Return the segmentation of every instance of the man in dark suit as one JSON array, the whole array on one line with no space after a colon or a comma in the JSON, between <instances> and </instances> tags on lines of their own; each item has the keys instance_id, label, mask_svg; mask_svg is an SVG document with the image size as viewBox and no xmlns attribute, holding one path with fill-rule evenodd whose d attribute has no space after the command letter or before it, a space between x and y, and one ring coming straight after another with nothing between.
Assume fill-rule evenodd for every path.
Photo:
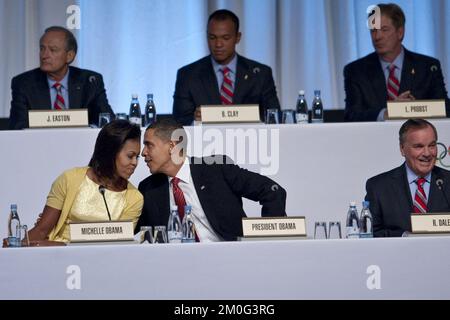
<instances>
[{"instance_id":1,"label":"man in dark suit","mask_svg":"<svg viewBox=\"0 0 450 320\"><path fill-rule=\"evenodd\" d=\"M192 205L192 214L199 241L231 241L236 240L238 236L242 236L242 218L246 216L242 206L242 197L261 202L262 208L262 216L286 216L285 209L286 194L285 190L271 179L238 167L226 156L215 156L203 158L187 158L185 152L187 142L186 133L181 125L172 119L164 119L156 122L147 128L144 138L144 146L142 154L152 174L139 184L139 191L144 195L144 207L135 231L139 231L141 226L167 225L170 209L173 205L177 205L180 213L184 210L184 204Z\"/></svg>"},{"instance_id":2,"label":"man in dark suit","mask_svg":"<svg viewBox=\"0 0 450 320\"><path fill-rule=\"evenodd\" d=\"M426 120L419 119L406 121L399 130L400 150L406 162L399 167L371 178L366 182L366 200L370 201L370 209L373 216L374 237L400 237L406 231L411 231L411 224L410 217L412 212L418 213L435 212L450 212L449 200L450 196L450 171L435 166L437 154L437 133L435 127Z\"/></svg>"},{"instance_id":3,"label":"man in dark suit","mask_svg":"<svg viewBox=\"0 0 450 320\"><path fill-rule=\"evenodd\" d=\"M91 71L68 66L75 58L77 51L77 43L73 33L62 27L54 26L46 29L40 40L40 67L21 74L13 78L11 83L12 95L9 129L20 129L28 127L28 110L47 109L88 108L89 124L98 124L98 115L102 112L109 112L114 118L114 114L108 102L101 74Z\"/></svg>"},{"instance_id":4,"label":"man in dark suit","mask_svg":"<svg viewBox=\"0 0 450 320\"><path fill-rule=\"evenodd\" d=\"M233 12L226 10L218 10L211 14L208 19L207 38L210 55L203 58L178 70L174 96L173 113L175 119L184 125L191 125L194 120L201 120L200 105L235 104L260 104L260 118L264 121L266 108L280 108L271 68L258 62L247 59L237 54L235 48L241 38L241 32L239 32L239 19Z\"/></svg>"},{"instance_id":5,"label":"man in dark suit","mask_svg":"<svg viewBox=\"0 0 450 320\"><path fill-rule=\"evenodd\" d=\"M440 63L437 59L406 50L402 45L405 32L405 17L401 8L395 4L379 4L381 15L381 29L371 29L371 37L375 52L365 57L348 64L344 69L345 90L346 94L345 121L383 121L387 116L387 100L398 101L406 101L418 99L445 99L447 116L450 117L450 102L448 98Z\"/></svg>"}]
</instances>

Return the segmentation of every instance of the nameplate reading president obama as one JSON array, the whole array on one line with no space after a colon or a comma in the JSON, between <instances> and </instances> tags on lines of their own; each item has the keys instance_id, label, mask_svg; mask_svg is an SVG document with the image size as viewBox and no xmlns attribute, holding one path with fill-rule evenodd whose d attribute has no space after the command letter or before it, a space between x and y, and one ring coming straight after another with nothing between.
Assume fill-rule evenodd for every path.
<instances>
[{"instance_id":1,"label":"nameplate reading president obama","mask_svg":"<svg viewBox=\"0 0 450 320\"><path fill-rule=\"evenodd\" d=\"M201 105L201 119L202 123L255 123L260 122L259 107L258 105Z\"/></svg>"},{"instance_id":2,"label":"nameplate reading president obama","mask_svg":"<svg viewBox=\"0 0 450 320\"><path fill-rule=\"evenodd\" d=\"M400 119L423 118L421 119L430 118L446 118L445 100L414 100L412 101L388 101L387 103L388 119Z\"/></svg>"},{"instance_id":3,"label":"nameplate reading president obama","mask_svg":"<svg viewBox=\"0 0 450 320\"><path fill-rule=\"evenodd\" d=\"M244 237L252 237L256 238L261 237L306 237L306 228L305 217L270 217L258 218L248 217L242 219L243 231Z\"/></svg>"},{"instance_id":4,"label":"nameplate reading president obama","mask_svg":"<svg viewBox=\"0 0 450 320\"><path fill-rule=\"evenodd\" d=\"M45 128L68 127L88 127L88 109L70 109L68 110L31 110L28 112L29 118L29 128Z\"/></svg>"},{"instance_id":5,"label":"nameplate reading president obama","mask_svg":"<svg viewBox=\"0 0 450 320\"><path fill-rule=\"evenodd\" d=\"M112 241L128 241L134 239L133 226L133 221L107 221L105 222L98 222L70 223L70 243L79 242L89 242Z\"/></svg>"}]
</instances>

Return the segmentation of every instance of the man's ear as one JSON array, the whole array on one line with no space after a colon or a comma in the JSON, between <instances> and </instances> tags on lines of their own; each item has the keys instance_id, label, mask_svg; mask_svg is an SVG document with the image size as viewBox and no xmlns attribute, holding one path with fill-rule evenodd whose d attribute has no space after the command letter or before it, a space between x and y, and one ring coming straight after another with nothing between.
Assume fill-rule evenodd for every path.
<instances>
[{"instance_id":1,"label":"man's ear","mask_svg":"<svg viewBox=\"0 0 450 320\"><path fill-rule=\"evenodd\" d=\"M71 50L67 52L67 57L66 62L68 65L72 63L75 58L76 55L74 51L72 50Z\"/></svg>"}]
</instances>

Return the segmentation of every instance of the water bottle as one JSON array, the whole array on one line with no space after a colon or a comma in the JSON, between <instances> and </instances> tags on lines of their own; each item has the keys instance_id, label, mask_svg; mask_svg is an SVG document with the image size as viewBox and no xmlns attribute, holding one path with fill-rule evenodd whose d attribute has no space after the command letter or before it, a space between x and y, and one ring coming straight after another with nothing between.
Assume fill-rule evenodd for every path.
<instances>
[{"instance_id":1,"label":"water bottle","mask_svg":"<svg viewBox=\"0 0 450 320\"><path fill-rule=\"evenodd\" d=\"M372 216L369 207L370 204L369 201L363 201L362 204L363 208L360 215L360 238L372 238L373 236Z\"/></svg>"},{"instance_id":2,"label":"water bottle","mask_svg":"<svg viewBox=\"0 0 450 320\"><path fill-rule=\"evenodd\" d=\"M195 235L196 233L194 223L192 219L191 211L192 209L190 205L186 205L185 208L185 212L182 224L182 242L185 243L191 243L195 242Z\"/></svg>"},{"instance_id":3,"label":"water bottle","mask_svg":"<svg viewBox=\"0 0 450 320\"><path fill-rule=\"evenodd\" d=\"M321 98L321 94L320 90L315 90L314 93L314 99L312 105L312 114L311 119L312 119L311 123L322 123L323 121L323 106Z\"/></svg>"},{"instance_id":4,"label":"water bottle","mask_svg":"<svg viewBox=\"0 0 450 320\"><path fill-rule=\"evenodd\" d=\"M15 204L11 204L10 215L9 214L8 227L8 238L9 246L12 247L20 247L21 243L21 228L19 216L17 210L17 205Z\"/></svg>"},{"instance_id":5,"label":"water bottle","mask_svg":"<svg viewBox=\"0 0 450 320\"><path fill-rule=\"evenodd\" d=\"M168 238L169 243L181 243L182 239L182 228L178 212L178 208L176 205L172 205L174 206L171 206L171 212L170 214L167 228Z\"/></svg>"},{"instance_id":6,"label":"water bottle","mask_svg":"<svg viewBox=\"0 0 450 320\"><path fill-rule=\"evenodd\" d=\"M347 214L346 225L346 237L349 238L359 238L359 223L358 212L356 208L356 203L352 201L350 204L349 209Z\"/></svg>"},{"instance_id":7,"label":"water bottle","mask_svg":"<svg viewBox=\"0 0 450 320\"><path fill-rule=\"evenodd\" d=\"M301 124L308 123L308 108L307 103L305 98L305 94L304 90L300 90L299 93L296 106L296 120L298 124Z\"/></svg>"},{"instance_id":8,"label":"water bottle","mask_svg":"<svg viewBox=\"0 0 450 320\"><path fill-rule=\"evenodd\" d=\"M130 105L129 118L129 122L137 125L142 126L142 121L140 105L138 99L138 95L136 94L132 94L132 100Z\"/></svg>"},{"instance_id":9,"label":"water bottle","mask_svg":"<svg viewBox=\"0 0 450 320\"><path fill-rule=\"evenodd\" d=\"M152 123L156 121L156 110L155 105L153 99L153 94L147 94L147 102L145 108L145 125L146 127L152 124Z\"/></svg>"}]
</instances>

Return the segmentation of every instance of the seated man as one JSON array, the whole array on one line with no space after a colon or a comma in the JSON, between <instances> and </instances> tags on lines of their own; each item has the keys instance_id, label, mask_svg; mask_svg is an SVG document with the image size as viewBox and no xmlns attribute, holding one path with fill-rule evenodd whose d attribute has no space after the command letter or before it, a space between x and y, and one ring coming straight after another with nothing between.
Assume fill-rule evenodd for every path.
<instances>
[{"instance_id":1,"label":"seated man","mask_svg":"<svg viewBox=\"0 0 450 320\"><path fill-rule=\"evenodd\" d=\"M264 122L266 110L270 108L280 108L271 68L267 66L245 58L236 54L235 48L241 38L241 32L239 32L239 19L233 12L226 10L217 10L209 16L207 30L207 38L210 55L180 69L177 74L174 97L173 112L174 118L183 125L191 125L194 119L198 121L201 117L199 106L203 105L234 104L260 104L260 119Z\"/></svg>"},{"instance_id":2,"label":"seated man","mask_svg":"<svg viewBox=\"0 0 450 320\"><path fill-rule=\"evenodd\" d=\"M371 37L375 52L365 57L348 64L344 69L344 76L346 97L345 112L344 116L346 121L384 121L387 116L387 101L406 101L418 99L445 99L447 116L450 117L450 102L448 98L440 63L437 59L406 50L402 45L405 32L405 16L401 8L395 4L379 4L381 15L381 29L371 29Z\"/></svg>"},{"instance_id":3,"label":"seated man","mask_svg":"<svg viewBox=\"0 0 450 320\"><path fill-rule=\"evenodd\" d=\"M139 191L144 195L144 206L135 232L139 231L141 226L167 225L171 206L177 205L181 219L184 214L184 205L191 205L193 218L199 241L205 242L212 241L231 241L242 235L242 218L246 216L242 206L242 197L262 203L262 216L286 216L285 209L286 193L284 189L272 180L266 177L239 167L233 164L229 158L224 156L217 156L202 158L187 158L184 149L187 143L186 133L181 125L173 120L168 119L155 122L146 129L142 154L152 175L145 179L139 185Z\"/></svg>"},{"instance_id":4,"label":"seated man","mask_svg":"<svg viewBox=\"0 0 450 320\"><path fill-rule=\"evenodd\" d=\"M418 213L435 212L450 212L449 202L450 192L450 172L435 165L437 154L437 130L428 120L407 120L401 127L399 132L400 150L406 161L399 167L371 178L366 182L366 200L370 201L370 207L373 217L373 229L375 237L390 237L401 236L406 231L411 231L411 224L410 217L412 212ZM440 178L444 183L441 191L436 182Z\"/></svg>"},{"instance_id":5,"label":"seated man","mask_svg":"<svg viewBox=\"0 0 450 320\"><path fill-rule=\"evenodd\" d=\"M9 129L17 129L28 128L28 110L49 109L87 108L89 124L98 124L98 115L102 112L107 112L114 116L107 99L102 76L98 73L69 66L75 58L77 51L77 43L73 33L62 27L54 26L46 29L40 40L40 67L21 74L13 78L11 83L12 95Z\"/></svg>"}]
</instances>

